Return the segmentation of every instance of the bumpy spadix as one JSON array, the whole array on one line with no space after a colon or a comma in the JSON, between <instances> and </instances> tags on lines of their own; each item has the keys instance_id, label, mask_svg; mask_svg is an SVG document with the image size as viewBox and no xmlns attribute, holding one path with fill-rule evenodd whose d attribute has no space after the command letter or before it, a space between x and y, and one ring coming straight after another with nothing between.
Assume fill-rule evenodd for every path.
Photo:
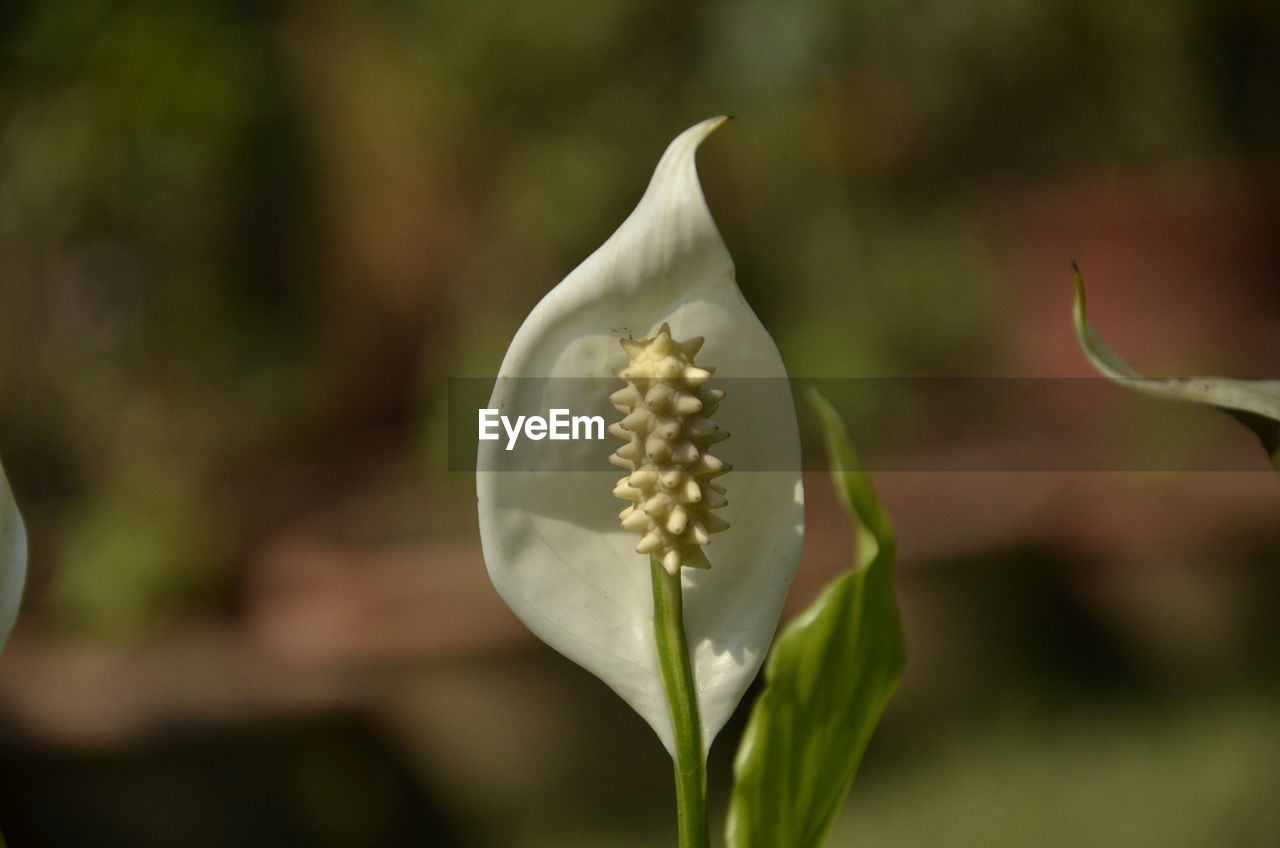
<instances>
[{"instance_id":1,"label":"bumpy spadix","mask_svg":"<svg viewBox=\"0 0 1280 848\"><path fill-rule=\"evenodd\" d=\"M485 559L492 582L511 608L538 637L606 682L644 717L671 751L673 734L654 642L650 555L681 566L704 564L694 551L710 551L711 569L682 567L684 618L702 720L704 744L709 746L751 682L768 648L800 551L803 527L798 434L791 394L777 348L736 287L734 266L703 198L693 157L700 143L727 119L715 118L691 127L668 146L638 207L611 237L537 304L517 332L503 361L489 406L510 414L539 414L566 405L564 385L583 388L603 403L613 394L628 416L647 407L652 384L639 396L640 377L622 386L617 376L648 355L641 347L666 337L689 359L669 400L681 404L681 393L699 398L706 414L712 389L722 385L727 392L713 419L691 412L681 425L690 436L711 425L732 434L705 463L702 509L688 510L683 534L675 497L667 512L630 520L637 529L623 528L612 492L618 477L601 442L536 442L519 458L496 441L480 441L477 472L478 509ZM655 465L691 457L686 441L703 457L714 438L709 430L700 437L653 442ZM720 508L709 464L718 459L733 464L727 505ZM684 544L697 516L707 534L719 526L710 509L730 525L707 546ZM661 532L652 554L636 551L656 526L680 542L670 546ZM647 457L653 429L625 430L628 446L641 436ZM574 468L598 470L566 470L565 453L575 456ZM750 384L749 396L733 387Z\"/></svg>"},{"instance_id":2,"label":"bumpy spadix","mask_svg":"<svg viewBox=\"0 0 1280 848\"><path fill-rule=\"evenodd\" d=\"M635 552L655 555L669 573L675 574L681 567L710 568L710 562L702 548L710 543L710 534L728 530L728 522L709 511L726 506L725 489L710 480L729 471L729 466L710 453L710 445L730 435L709 420L725 394L722 390L705 386L713 370L695 365L694 358L705 341L701 336L681 343L672 338L669 326L664 323L655 337L641 341L621 340L630 361L615 373L628 384L609 398L626 417L609 428L611 433L629 442L610 457L613 463L630 471L615 487L613 495L633 502L618 515L624 528L644 533Z\"/></svg>"}]
</instances>

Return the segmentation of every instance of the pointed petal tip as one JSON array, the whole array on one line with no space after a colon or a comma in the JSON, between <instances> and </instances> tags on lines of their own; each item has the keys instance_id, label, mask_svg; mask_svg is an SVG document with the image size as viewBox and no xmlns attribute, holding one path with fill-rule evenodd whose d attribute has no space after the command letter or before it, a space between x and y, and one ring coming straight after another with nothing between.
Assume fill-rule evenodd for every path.
<instances>
[{"instance_id":1,"label":"pointed petal tip","mask_svg":"<svg viewBox=\"0 0 1280 848\"><path fill-rule=\"evenodd\" d=\"M1073 316L1078 336L1082 344L1086 344L1086 351L1089 347L1087 337L1092 331L1088 323L1087 310L1087 295L1084 281L1077 264L1073 260L1072 264L1073 270L1074 293Z\"/></svg>"},{"instance_id":2,"label":"pointed petal tip","mask_svg":"<svg viewBox=\"0 0 1280 848\"><path fill-rule=\"evenodd\" d=\"M735 116L731 115L719 115L705 120L693 126L687 132L697 131L697 143L701 143L706 138L721 127L733 120Z\"/></svg>"},{"instance_id":3,"label":"pointed petal tip","mask_svg":"<svg viewBox=\"0 0 1280 848\"><path fill-rule=\"evenodd\" d=\"M680 155L692 155L706 138L731 120L733 116L719 115L702 121L688 128L678 135L669 145L664 158Z\"/></svg>"}]
</instances>

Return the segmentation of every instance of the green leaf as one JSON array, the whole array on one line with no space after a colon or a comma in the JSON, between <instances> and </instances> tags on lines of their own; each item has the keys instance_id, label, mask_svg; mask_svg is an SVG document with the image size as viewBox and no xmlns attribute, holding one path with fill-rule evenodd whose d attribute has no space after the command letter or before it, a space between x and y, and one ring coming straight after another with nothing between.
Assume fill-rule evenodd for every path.
<instances>
[{"instance_id":1,"label":"green leaf","mask_svg":"<svg viewBox=\"0 0 1280 848\"><path fill-rule=\"evenodd\" d=\"M857 557L855 566L828 585L811 607L794 620L778 640L765 668L766 688L755 704L735 761L736 780L727 821L727 838L730 848L814 848L823 844L853 782L866 745L899 681L905 662L905 649L892 583L896 542L893 529L866 473L862 471L837 411L815 390L810 399L823 425L837 493L856 522Z\"/></svg>"},{"instance_id":2,"label":"green leaf","mask_svg":"<svg viewBox=\"0 0 1280 848\"><path fill-rule=\"evenodd\" d=\"M1076 291L1074 318L1077 337L1091 364L1102 374L1116 384L1156 397L1212 406L1226 413L1247 426L1259 437L1275 471L1280 474L1280 380L1246 380L1218 377L1149 378L1140 375L1119 357L1088 323L1086 295L1082 277L1077 269L1075 275Z\"/></svg>"}]
</instances>

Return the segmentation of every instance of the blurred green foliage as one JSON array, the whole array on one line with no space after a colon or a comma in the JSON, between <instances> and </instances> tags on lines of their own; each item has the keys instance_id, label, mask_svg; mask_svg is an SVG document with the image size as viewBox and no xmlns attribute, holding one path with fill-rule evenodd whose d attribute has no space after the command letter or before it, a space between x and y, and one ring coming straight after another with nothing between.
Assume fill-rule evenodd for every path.
<instances>
[{"instance_id":1,"label":"blurred green foliage","mask_svg":"<svg viewBox=\"0 0 1280 848\"><path fill-rule=\"evenodd\" d=\"M976 374L1002 355L1003 291L974 216L980 190L1081 168L1120 168L1198 156L1267 154L1280 142L1280 9L1253 0L980 0L976 3L806 2L504 2L252 3L241 0L9 0L0 14L0 441L17 488L40 525L35 554L56 622L93 632L136 633L158 618L224 598L254 537L316 492L280 496L282 468L321 467L371 442L392 458L439 437L440 376L493 373L509 334L536 298L606 237L633 205L663 144L681 128L720 111L744 118L706 150L702 166L709 199L739 264L744 292L776 334L796 375ZM346 476L320 473L326 491L342 491Z\"/></svg>"},{"instance_id":2,"label":"blurred green foliage","mask_svg":"<svg viewBox=\"0 0 1280 848\"><path fill-rule=\"evenodd\" d=\"M954 846L1035 845L1053 848L1086 845L1185 848L1219 844L1255 848L1274 844L1280 820L1268 791L1280 747L1280 728L1273 700L1234 697L1209 700L1177 709L1133 705L1099 714L1062 717L1048 722L1012 711L932 746L917 768L905 763L890 766L859 782L843 821L833 835L832 845Z\"/></svg>"}]
</instances>

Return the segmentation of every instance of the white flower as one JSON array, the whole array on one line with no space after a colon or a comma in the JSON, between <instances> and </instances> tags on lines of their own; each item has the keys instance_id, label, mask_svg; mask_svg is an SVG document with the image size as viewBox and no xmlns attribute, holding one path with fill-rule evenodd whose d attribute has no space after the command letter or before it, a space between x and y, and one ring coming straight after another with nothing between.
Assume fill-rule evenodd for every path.
<instances>
[{"instance_id":1,"label":"white flower","mask_svg":"<svg viewBox=\"0 0 1280 848\"><path fill-rule=\"evenodd\" d=\"M727 118L713 118L686 130L668 146L638 207L605 243L542 299L517 332L506 355L489 406L517 414L540 414L566 404L564 383L580 398L584 385L603 402L623 386L614 372L629 364L622 339L653 339L665 323L678 341L704 337L698 361L715 366L715 383L727 391L714 420L733 436L715 449L738 469L721 478L729 504L716 512L730 525L704 548L710 569L682 568L685 624L701 712L703 745L707 748L732 713L767 652L799 556L803 532L803 499L797 426L784 366L772 339L746 303L735 282L734 267L704 200L694 161L696 148ZM606 462L617 441L533 442L532 451L509 453L499 441L480 441L477 486L481 538L488 570L495 587L520 619L548 644L601 678L640 713L672 752L674 739L655 648L649 555L636 552L642 535L619 524L616 472ZM576 458L572 468L601 470L566 470L566 452ZM525 378L579 378L573 381L540 381Z\"/></svg>"},{"instance_id":2,"label":"white flower","mask_svg":"<svg viewBox=\"0 0 1280 848\"><path fill-rule=\"evenodd\" d=\"M17 614L25 579L27 548L25 529L2 467L0 467L0 647L2 647L12 628Z\"/></svg>"}]
</instances>

